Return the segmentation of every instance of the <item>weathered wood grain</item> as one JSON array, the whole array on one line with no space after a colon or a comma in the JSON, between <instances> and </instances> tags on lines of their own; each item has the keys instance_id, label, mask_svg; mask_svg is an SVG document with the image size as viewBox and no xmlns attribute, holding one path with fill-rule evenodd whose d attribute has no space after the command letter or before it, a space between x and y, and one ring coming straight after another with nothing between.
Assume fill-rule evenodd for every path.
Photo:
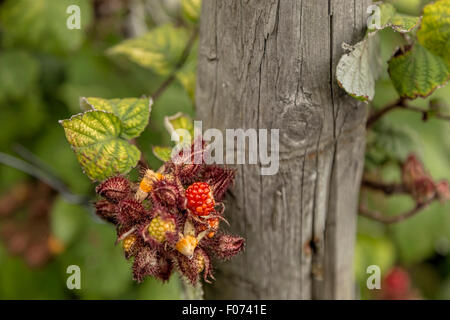
<instances>
[{"instance_id":1,"label":"weathered wood grain","mask_svg":"<svg viewBox=\"0 0 450 320\"><path fill-rule=\"evenodd\" d=\"M221 265L216 272L217 281L211 286L205 284L206 298L263 299L307 299L338 298L347 299L353 297L353 250L355 238L357 200L364 159L366 106L349 97L337 87L334 75L336 65L343 52L341 42L354 43L362 38L365 24L365 12L370 0L204 0L202 10L196 98L197 102L197 114L203 121L203 127L213 127L224 131L228 128L280 129L280 170L275 176L260 176L260 165L239 165L236 184L227 199L227 216L231 222L231 230L247 238L246 251L230 262Z\"/></svg>"}]
</instances>

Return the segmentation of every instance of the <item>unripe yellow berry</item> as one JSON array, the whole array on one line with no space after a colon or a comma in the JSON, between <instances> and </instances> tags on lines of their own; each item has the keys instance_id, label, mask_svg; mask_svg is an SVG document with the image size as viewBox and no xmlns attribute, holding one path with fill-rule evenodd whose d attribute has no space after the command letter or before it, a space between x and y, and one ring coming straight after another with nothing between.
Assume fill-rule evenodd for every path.
<instances>
[{"instance_id":1,"label":"unripe yellow berry","mask_svg":"<svg viewBox=\"0 0 450 320\"><path fill-rule=\"evenodd\" d=\"M122 245L123 245L124 250L127 252L129 252L136 240L136 236L132 234L132 235L127 236L124 240Z\"/></svg>"},{"instance_id":2,"label":"unripe yellow berry","mask_svg":"<svg viewBox=\"0 0 450 320\"><path fill-rule=\"evenodd\" d=\"M155 240L160 243L163 243L166 239L166 232L175 232L175 225L173 221L169 220L163 220L160 216L153 218L148 227L148 229L149 235Z\"/></svg>"}]
</instances>

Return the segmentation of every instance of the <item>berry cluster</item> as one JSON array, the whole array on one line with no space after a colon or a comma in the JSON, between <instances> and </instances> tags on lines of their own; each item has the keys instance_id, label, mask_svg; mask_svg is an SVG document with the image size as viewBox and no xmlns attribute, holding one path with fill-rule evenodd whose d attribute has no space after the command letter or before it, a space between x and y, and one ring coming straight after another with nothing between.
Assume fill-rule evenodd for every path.
<instances>
[{"instance_id":1,"label":"berry cluster","mask_svg":"<svg viewBox=\"0 0 450 320\"><path fill-rule=\"evenodd\" d=\"M96 192L103 198L96 203L96 215L116 226L119 242L121 240L126 259L134 258L133 267L133 278L139 282L149 275L164 281L168 280L173 270L177 270L194 284L198 282L201 272L206 283L213 279L211 258L228 259L240 252L244 245L244 239L223 233L219 230L220 220L226 221L223 215L225 207L222 201L226 191L234 179L235 171L214 165L183 163L168 161L156 172L146 169L140 182L134 183L122 176L111 177L97 186Z\"/></svg>"}]
</instances>

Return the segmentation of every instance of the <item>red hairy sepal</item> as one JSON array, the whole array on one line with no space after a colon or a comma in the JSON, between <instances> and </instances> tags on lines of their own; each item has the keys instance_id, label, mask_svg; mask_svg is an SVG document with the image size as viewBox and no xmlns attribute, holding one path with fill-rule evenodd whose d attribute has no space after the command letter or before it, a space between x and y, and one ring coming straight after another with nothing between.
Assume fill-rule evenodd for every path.
<instances>
[{"instance_id":1,"label":"red hairy sepal","mask_svg":"<svg viewBox=\"0 0 450 320\"><path fill-rule=\"evenodd\" d=\"M206 247L216 256L221 259L226 260L231 258L236 255L244 248L245 242L244 238L221 233L217 235L210 239L206 238L202 240L202 245Z\"/></svg>"},{"instance_id":2,"label":"red hairy sepal","mask_svg":"<svg viewBox=\"0 0 450 320\"><path fill-rule=\"evenodd\" d=\"M144 218L148 215L145 209L140 202L132 198L127 198L120 201L119 206L119 212L117 216L120 224L125 225L132 225L140 222Z\"/></svg>"},{"instance_id":3,"label":"red hairy sepal","mask_svg":"<svg viewBox=\"0 0 450 320\"><path fill-rule=\"evenodd\" d=\"M211 261L209 257L205 251L200 248L196 248L191 259L182 254L176 251L172 253L175 264L178 271L191 282L191 284L195 286L198 282L200 278L200 275L203 271L203 278L206 282L210 283L209 278L214 279L212 272L212 268Z\"/></svg>"},{"instance_id":4,"label":"red hairy sepal","mask_svg":"<svg viewBox=\"0 0 450 320\"><path fill-rule=\"evenodd\" d=\"M108 179L104 181L96 187L96 192L101 196L112 202L116 203L125 198L129 195L131 189L129 181L125 178L121 176L117 176Z\"/></svg>"},{"instance_id":5,"label":"red hairy sepal","mask_svg":"<svg viewBox=\"0 0 450 320\"><path fill-rule=\"evenodd\" d=\"M119 209L119 207L115 204L108 201L104 199L103 199L101 200L100 200L95 203L95 207L97 216L106 221L111 223L116 224L118 223L117 216Z\"/></svg>"},{"instance_id":6,"label":"red hairy sepal","mask_svg":"<svg viewBox=\"0 0 450 320\"><path fill-rule=\"evenodd\" d=\"M185 209L186 204L186 200L184 196L184 189L177 184L175 180L164 179L157 181L153 184L153 190L151 193L153 203L159 203L164 206L173 207L177 207L182 210Z\"/></svg>"},{"instance_id":7,"label":"red hairy sepal","mask_svg":"<svg viewBox=\"0 0 450 320\"><path fill-rule=\"evenodd\" d=\"M153 275L157 273L158 263L158 259L157 252L149 247L148 246L144 246L136 253L133 265L133 279L138 282L142 282L145 277L149 275Z\"/></svg>"},{"instance_id":8,"label":"red hairy sepal","mask_svg":"<svg viewBox=\"0 0 450 320\"><path fill-rule=\"evenodd\" d=\"M206 251L202 249L200 248L201 247L197 248L195 253L198 257L198 259L203 259L203 268L204 269L199 271L201 272L203 271L203 278L205 282L210 283L212 282L208 279L216 280L215 279L213 275L212 263L210 258L206 252Z\"/></svg>"},{"instance_id":9,"label":"red hairy sepal","mask_svg":"<svg viewBox=\"0 0 450 320\"><path fill-rule=\"evenodd\" d=\"M175 157L171 163L173 165L175 174L185 186L194 182L200 177L205 167L205 152L206 142L202 140L199 136L191 146L190 153L184 154L181 150L177 157Z\"/></svg>"},{"instance_id":10,"label":"red hairy sepal","mask_svg":"<svg viewBox=\"0 0 450 320\"><path fill-rule=\"evenodd\" d=\"M222 201L228 188L233 184L235 175L235 170L223 168L218 166L210 166L205 169L203 175L203 179L210 185L213 193L214 199L217 201Z\"/></svg>"},{"instance_id":11,"label":"red hairy sepal","mask_svg":"<svg viewBox=\"0 0 450 320\"><path fill-rule=\"evenodd\" d=\"M168 257L153 249L145 245L136 255L134 260L133 267L133 279L139 282L142 282L146 276L151 276L164 282L168 280L173 270L173 263Z\"/></svg>"},{"instance_id":12,"label":"red hairy sepal","mask_svg":"<svg viewBox=\"0 0 450 320\"><path fill-rule=\"evenodd\" d=\"M174 268L174 266L173 262L164 255L160 255L159 257L158 255L158 267L153 275L156 278L164 282L168 281L171 275Z\"/></svg>"},{"instance_id":13,"label":"red hairy sepal","mask_svg":"<svg viewBox=\"0 0 450 320\"><path fill-rule=\"evenodd\" d=\"M424 176L414 181L414 183L412 187L411 192L415 200L419 203L424 203L428 201L434 197L436 193L436 189L434 183L430 177Z\"/></svg>"}]
</instances>

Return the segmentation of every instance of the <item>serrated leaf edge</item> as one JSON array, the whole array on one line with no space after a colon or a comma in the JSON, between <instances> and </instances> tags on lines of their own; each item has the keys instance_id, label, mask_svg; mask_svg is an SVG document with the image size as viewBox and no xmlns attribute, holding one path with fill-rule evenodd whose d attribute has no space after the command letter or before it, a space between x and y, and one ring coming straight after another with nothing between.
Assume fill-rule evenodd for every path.
<instances>
[{"instance_id":1,"label":"serrated leaf edge","mask_svg":"<svg viewBox=\"0 0 450 320\"><path fill-rule=\"evenodd\" d=\"M449 83L450 79L450 66L448 66L449 70L449 74L446 80L440 85L438 85L430 90L430 92L424 95L419 94L415 94L411 96L402 96L400 97L406 99L410 100L414 100L420 97L421 98L425 99L432 95L435 91L446 86ZM401 47L397 47L392 55L389 59L387 63L388 63L388 70L387 70L390 78L391 80L391 71L389 67L389 63L396 55L399 50L401 50ZM415 44L409 48L402 53L403 56L405 54L412 50ZM441 59L445 62L440 56L436 55L430 51L425 47L424 48L432 55Z\"/></svg>"},{"instance_id":2,"label":"serrated leaf edge","mask_svg":"<svg viewBox=\"0 0 450 320\"><path fill-rule=\"evenodd\" d=\"M58 120L58 121L62 126L65 131L65 128L63 124L63 123L68 121L72 121L74 118L85 115L86 114L92 112L101 112L107 114L111 114L114 116L118 118L123 127L123 123L118 116L113 113L102 110L98 110L94 109L93 110L89 110L71 116L70 118L66 119ZM93 178L89 175L87 173L84 168L80 162L80 166L82 171L90 180L94 182L99 181L98 179ZM132 146L134 146L139 153L139 158L141 155L141 151L133 145L126 140L120 137L117 139L121 139L128 143ZM68 141L69 144L71 148L75 154L76 156L76 148ZM128 172L132 170L135 166L132 166L128 171ZM66 138L67 140L67 135Z\"/></svg>"}]
</instances>

